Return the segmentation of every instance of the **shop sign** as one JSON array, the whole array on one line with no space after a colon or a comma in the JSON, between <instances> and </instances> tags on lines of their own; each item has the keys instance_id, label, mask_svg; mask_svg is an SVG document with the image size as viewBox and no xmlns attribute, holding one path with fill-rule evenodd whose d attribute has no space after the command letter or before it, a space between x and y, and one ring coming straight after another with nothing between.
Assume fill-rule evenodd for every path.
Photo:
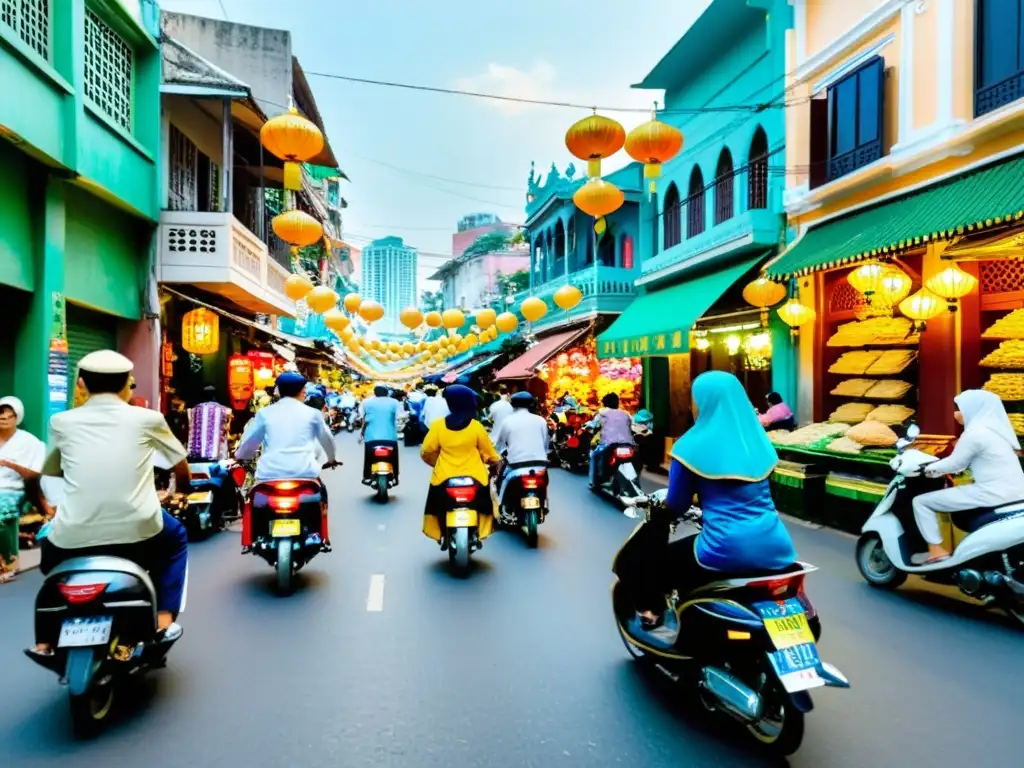
<instances>
[{"instance_id":1,"label":"shop sign","mask_svg":"<svg viewBox=\"0 0 1024 768\"><path fill-rule=\"evenodd\" d=\"M50 416L63 411L67 409L68 399L68 370L69 366L68 353L68 346L66 340L54 338L50 342L48 356L48 411Z\"/></svg>"},{"instance_id":2,"label":"shop sign","mask_svg":"<svg viewBox=\"0 0 1024 768\"><path fill-rule=\"evenodd\" d=\"M669 333L663 333L620 340L601 342L601 357L621 357L670 355L688 352L688 334L680 330Z\"/></svg>"},{"instance_id":3,"label":"shop sign","mask_svg":"<svg viewBox=\"0 0 1024 768\"><path fill-rule=\"evenodd\" d=\"M255 392L254 379L254 368L252 360L245 356L236 354L230 356L228 362L228 383L229 395L232 402L232 407L236 410L244 409Z\"/></svg>"},{"instance_id":4,"label":"shop sign","mask_svg":"<svg viewBox=\"0 0 1024 768\"><path fill-rule=\"evenodd\" d=\"M63 296L60 292L55 291L51 293L51 325L50 338L53 339L63 340L67 338L66 311L65 300Z\"/></svg>"},{"instance_id":5,"label":"shop sign","mask_svg":"<svg viewBox=\"0 0 1024 768\"><path fill-rule=\"evenodd\" d=\"M177 359L173 350L173 346L170 342L166 342L162 345L161 352L161 375L166 378L172 378L174 373L173 362Z\"/></svg>"},{"instance_id":6,"label":"shop sign","mask_svg":"<svg viewBox=\"0 0 1024 768\"><path fill-rule=\"evenodd\" d=\"M264 389L274 384L276 376L275 371L275 357L273 353L261 351L249 351L246 355L253 365L253 370L254 386L259 389Z\"/></svg>"}]
</instances>

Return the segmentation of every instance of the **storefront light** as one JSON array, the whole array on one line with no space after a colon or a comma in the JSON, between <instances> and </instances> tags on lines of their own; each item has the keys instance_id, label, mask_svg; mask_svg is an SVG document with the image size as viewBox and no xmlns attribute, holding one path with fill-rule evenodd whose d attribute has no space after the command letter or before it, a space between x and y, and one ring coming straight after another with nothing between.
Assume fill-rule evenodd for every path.
<instances>
[{"instance_id":1,"label":"storefront light","mask_svg":"<svg viewBox=\"0 0 1024 768\"><path fill-rule=\"evenodd\" d=\"M200 307L185 314L182 319L182 347L185 351L198 355L214 354L219 348L219 317L213 312L204 308Z\"/></svg>"},{"instance_id":2,"label":"storefront light","mask_svg":"<svg viewBox=\"0 0 1024 768\"><path fill-rule=\"evenodd\" d=\"M741 346L741 339L737 334L733 334L726 337L725 342L729 355L733 356L738 354Z\"/></svg>"},{"instance_id":3,"label":"storefront light","mask_svg":"<svg viewBox=\"0 0 1024 768\"><path fill-rule=\"evenodd\" d=\"M972 291L977 283L977 279L953 264L947 268L933 276L926 281L926 287L933 293L947 300L949 312L957 312L957 302Z\"/></svg>"},{"instance_id":4,"label":"storefront light","mask_svg":"<svg viewBox=\"0 0 1024 768\"><path fill-rule=\"evenodd\" d=\"M907 317L915 321L916 330L925 330L927 320L932 319L942 312L942 299L930 291L924 288L905 299L899 305L900 311Z\"/></svg>"},{"instance_id":5,"label":"storefront light","mask_svg":"<svg viewBox=\"0 0 1024 768\"><path fill-rule=\"evenodd\" d=\"M789 326L794 337L798 332L799 327L813 321L816 316L816 312L811 308L801 303L797 298L792 297L777 311L780 318Z\"/></svg>"},{"instance_id":6,"label":"storefront light","mask_svg":"<svg viewBox=\"0 0 1024 768\"><path fill-rule=\"evenodd\" d=\"M770 334L766 332L754 334L747 337L744 345L747 353L753 356L761 357L769 355L772 347Z\"/></svg>"},{"instance_id":7,"label":"storefront light","mask_svg":"<svg viewBox=\"0 0 1024 768\"><path fill-rule=\"evenodd\" d=\"M711 344L710 340L703 336L698 336L695 341L695 348L699 351L703 352L708 350L710 348Z\"/></svg>"}]
</instances>

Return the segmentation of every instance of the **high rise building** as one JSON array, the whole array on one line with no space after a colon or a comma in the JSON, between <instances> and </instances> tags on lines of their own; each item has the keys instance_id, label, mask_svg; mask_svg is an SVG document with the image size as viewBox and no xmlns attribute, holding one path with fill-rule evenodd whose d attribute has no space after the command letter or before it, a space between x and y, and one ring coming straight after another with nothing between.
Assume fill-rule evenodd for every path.
<instances>
[{"instance_id":1,"label":"high rise building","mask_svg":"<svg viewBox=\"0 0 1024 768\"><path fill-rule=\"evenodd\" d=\"M417 249L404 244L402 238L390 236L374 241L362 249L362 270L361 293L363 297L377 301L385 308L385 317L374 326L379 333L398 333L404 330L398 321L401 309L417 303Z\"/></svg>"}]
</instances>

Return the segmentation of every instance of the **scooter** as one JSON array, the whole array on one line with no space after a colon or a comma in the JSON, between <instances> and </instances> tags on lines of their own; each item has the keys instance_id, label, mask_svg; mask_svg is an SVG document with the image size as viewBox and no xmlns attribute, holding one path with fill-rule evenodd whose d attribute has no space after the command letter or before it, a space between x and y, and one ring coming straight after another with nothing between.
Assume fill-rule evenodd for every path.
<instances>
[{"instance_id":1,"label":"scooter","mask_svg":"<svg viewBox=\"0 0 1024 768\"><path fill-rule=\"evenodd\" d=\"M92 736L110 716L119 686L127 679L148 670L165 666L167 653L181 635L178 628L173 638L157 631L156 593L149 574L135 563L117 557L91 556L68 560L54 568L45 578L37 596L35 611L36 640L55 649L49 654L25 652L33 661L58 675L67 688L73 729L79 736Z\"/></svg>"},{"instance_id":2,"label":"scooter","mask_svg":"<svg viewBox=\"0 0 1024 768\"><path fill-rule=\"evenodd\" d=\"M371 466L370 478L362 480L363 484L375 488L375 500L385 504L388 500L389 490L398 484L398 479L393 461L395 448L389 445L375 445L373 449L373 462Z\"/></svg>"},{"instance_id":3,"label":"scooter","mask_svg":"<svg viewBox=\"0 0 1024 768\"><path fill-rule=\"evenodd\" d=\"M332 434L336 435L342 431L346 426L346 418L342 413L340 409L335 407L336 408L329 408L328 413L327 422Z\"/></svg>"},{"instance_id":4,"label":"scooter","mask_svg":"<svg viewBox=\"0 0 1024 768\"><path fill-rule=\"evenodd\" d=\"M203 538L223 529L225 521L238 518L244 501L237 478L236 462L228 460L218 462L190 461L191 479L187 505L176 515L185 526L191 539Z\"/></svg>"},{"instance_id":5,"label":"scooter","mask_svg":"<svg viewBox=\"0 0 1024 768\"><path fill-rule=\"evenodd\" d=\"M344 408L342 411L343 416L348 432L352 432L361 427L362 423L358 408Z\"/></svg>"},{"instance_id":6,"label":"scooter","mask_svg":"<svg viewBox=\"0 0 1024 768\"><path fill-rule=\"evenodd\" d=\"M328 535L328 510L322 482L318 479L285 479L257 482L252 486L243 517L242 554L253 554L261 557L276 570L276 591L282 596L290 595L294 588L294 575L318 554L331 551ZM341 462L329 462L322 467L328 469L341 465Z\"/></svg>"},{"instance_id":7,"label":"scooter","mask_svg":"<svg viewBox=\"0 0 1024 768\"><path fill-rule=\"evenodd\" d=\"M965 595L1004 610L1024 625L1024 500L1014 501L998 507L956 512L951 515L952 524L967 534L949 559L929 564L913 565L912 554L927 551L927 544L921 536L915 521L911 501L918 494L940 489L945 482L941 479L930 479L923 476L926 467L938 458L910 447L921 431L916 425L910 425L906 436L897 442L898 454L889 463L895 475L871 516L864 525L856 546L857 566L865 580L875 588L893 590L902 585L909 575L915 574L933 582L956 585Z\"/></svg>"},{"instance_id":8,"label":"scooter","mask_svg":"<svg viewBox=\"0 0 1024 768\"><path fill-rule=\"evenodd\" d=\"M604 465L599 473L598 484L591 488L593 492L614 502L629 516L630 511L636 508L645 495L639 483L639 476L635 466L636 446L628 444L616 444L605 449L603 461Z\"/></svg>"},{"instance_id":9,"label":"scooter","mask_svg":"<svg viewBox=\"0 0 1024 768\"><path fill-rule=\"evenodd\" d=\"M483 491L472 477L454 477L445 482L445 502L441 508L424 515L424 534L438 542L448 553L450 565L455 575L465 578L470 574L472 553L482 547L482 541L493 532L494 518L493 514L480 515L476 507L478 492ZM438 519L440 515L445 515L446 531L442 532Z\"/></svg>"},{"instance_id":10,"label":"scooter","mask_svg":"<svg viewBox=\"0 0 1024 768\"><path fill-rule=\"evenodd\" d=\"M503 463L502 471L497 472L496 495L498 499L499 516L501 524L520 528L525 534L528 547L536 548L538 544L538 526L544 522L549 509L547 492L549 480L547 469L544 465L520 466L510 469L506 468Z\"/></svg>"},{"instance_id":11,"label":"scooter","mask_svg":"<svg viewBox=\"0 0 1024 768\"><path fill-rule=\"evenodd\" d=\"M837 668L821 660L816 644L821 634L821 620L803 588L806 576L818 569L808 563L797 563L785 570L725 578L683 594L673 590L666 598L667 622L649 632L640 627L630 594L618 578L612 585L612 603L617 628L629 654L677 682L697 688L704 707L732 718L769 751L782 756L793 754L803 741L805 715L814 708L809 691L824 686L849 688L849 681ZM666 543L677 524L666 524L664 505L665 490L638 501L644 519L617 554L613 569L618 576L618 558L635 536L660 536L659 530L644 530L647 525L663 526ZM694 506L682 519L700 529L701 511Z\"/></svg>"}]
</instances>

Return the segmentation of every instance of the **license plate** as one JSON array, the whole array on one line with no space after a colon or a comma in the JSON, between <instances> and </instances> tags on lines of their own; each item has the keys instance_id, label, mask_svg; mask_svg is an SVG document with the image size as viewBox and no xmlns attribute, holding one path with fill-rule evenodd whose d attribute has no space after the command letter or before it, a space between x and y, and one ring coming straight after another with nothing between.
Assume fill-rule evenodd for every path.
<instances>
[{"instance_id":1,"label":"license plate","mask_svg":"<svg viewBox=\"0 0 1024 768\"><path fill-rule=\"evenodd\" d=\"M85 647L106 645L110 640L112 625L112 617L93 617L63 621L58 641L58 647Z\"/></svg>"},{"instance_id":2,"label":"license plate","mask_svg":"<svg viewBox=\"0 0 1024 768\"><path fill-rule=\"evenodd\" d=\"M208 491L206 492L200 492L190 493L188 496L188 502L191 504L206 504L212 502L213 493Z\"/></svg>"},{"instance_id":3,"label":"license plate","mask_svg":"<svg viewBox=\"0 0 1024 768\"><path fill-rule=\"evenodd\" d=\"M814 638L808 623L803 604L795 598L777 602L760 602L753 605L762 618L766 629L777 650L782 650L806 644L814 644Z\"/></svg>"},{"instance_id":4,"label":"license plate","mask_svg":"<svg viewBox=\"0 0 1024 768\"><path fill-rule=\"evenodd\" d=\"M818 673L821 663L815 644L812 642L795 646L769 653L769 658L781 683L787 692L793 693L826 685Z\"/></svg>"},{"instance_id":5,"label":"license plate","mask_svg":"<svg viewBox=\"0 0 1024 768\"><path fill-rule=\"evenodd\" d=\"M390 474L392 470L391 464L384 462L379 462L372 465L372 473L381 473Z\"/></svg>"},{"instance_id":6,"label":"license plate","mask_svg":"<svg viewBox=\"0 0 1024 768\"><path fill-rule=\"evenodd\" d=\"M472 520L472 512L469 510L456 510L453 512L454 522L454 526L467 526L471 524Z\"/></svg>"},{"instance_id":7,"label":"license plate","mask_svg":"<svg viewBox=\"0 0 1024 768\"><path fill-rule=\"evenodd\" d=\"M522 503L521 505L523 509L537 509L541 506L539 498L535 497L526 497L522 499Z\"/></svg>"},{"instance_id":8,"label":"license plate","mask_svg":"<svg viewBox=\"0 0 1024 768\"><path fill-rule=\"evenodd\" d=\"M301 521L297 519L290 519L286 520L273 520L271 528L271 535L274 537L285 537L298 536L301 532Z\"/></svg>"},{"instance_id":9,"label":"license plate","mask_svg":"<svg viewBox=\"0 0 1024 768\"><path fill-rule=\"evenodd\" d=\"M620 470L626 479L634 482L637 478L637 474L635 468L632 463L624 463L619 465Z\"/></svg>"}]
</instances>

